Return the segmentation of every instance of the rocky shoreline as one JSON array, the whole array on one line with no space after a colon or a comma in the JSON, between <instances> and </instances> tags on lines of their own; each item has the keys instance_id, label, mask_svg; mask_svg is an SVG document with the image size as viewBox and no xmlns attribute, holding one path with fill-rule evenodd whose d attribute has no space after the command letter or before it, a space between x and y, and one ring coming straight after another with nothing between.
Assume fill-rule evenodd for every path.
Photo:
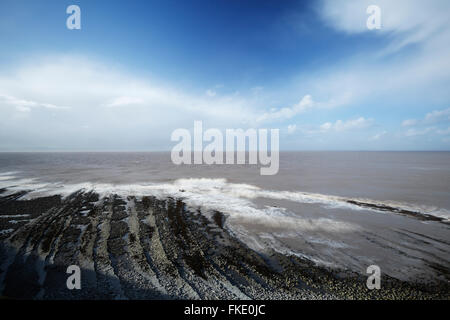
<instances>
[{"instance_id":1,"label":"rocky shoreline","mask_svg":"<svg viewBox=\"0 0 450 320\"><path fill-rule=\"evenodd\" d=\"M44 197L28 200L19 199L27 192L21 192L2 197L3 189L0 193L0 294L1 298L26 299L376 299L449 299L449 282L433 283L411 283L384 276L381 290L370 290L366 288L366 276L348 271L324 268L298 256L286 255L274 251L256 252L237 239L226 227L226 217L219 212L214 212L210 219L199 211L188 210L181 199L159 199L152 196L142 197L111 195L100 199L97 193L79 191L65 198L60 196ZM77 265L82 269L81 290L67 290L66 285L66 268L70 265Z\"/></svg>"}]
</instances>

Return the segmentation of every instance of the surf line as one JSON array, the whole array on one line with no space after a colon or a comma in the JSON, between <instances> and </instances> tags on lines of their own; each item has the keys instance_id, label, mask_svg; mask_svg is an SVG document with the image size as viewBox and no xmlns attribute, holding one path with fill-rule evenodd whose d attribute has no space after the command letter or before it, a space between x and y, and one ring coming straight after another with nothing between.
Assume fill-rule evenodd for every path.
<instances>
[{"instance_id":1,"label":"surf line","mask_svg":"<svg viewBox=\"0 0 450 320\"><path fill-rule=\"evenodd\" d=\"M225 144L224 143L224 136L221 130L214 128L210 128L203 132L203 125L202 121L194 121L193 140L189 130L183 128L179 128L173 131L171 135L171 141L180 142L172 148L171 155L172 162L177 165L186 164L192 164L192 152L193 154L193 164L224 164L224 159L223 155L225 146L225 165L238 164L242 165L249 164L260 164L260 175L274 175L278 173L279 167L279 129L270 129L270 149L268 142L269 129L248 129L245 131L242 129L225 129ZM211 142L203 148L203 142Z\"/></svg>"}]
</instances>

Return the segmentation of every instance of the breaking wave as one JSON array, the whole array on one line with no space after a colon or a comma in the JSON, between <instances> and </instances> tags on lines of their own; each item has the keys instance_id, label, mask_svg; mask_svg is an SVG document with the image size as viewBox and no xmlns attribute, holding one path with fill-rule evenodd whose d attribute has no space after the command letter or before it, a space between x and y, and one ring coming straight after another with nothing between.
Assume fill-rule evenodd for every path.
<instances>
[{"instance_id":1,"label":"breaking wave","mask_svg":"<svg viewBox=\"0 0 450 320\"><path fill-rule=\"evenodd\" d=\"M21 199L29 199L43 196L56 195L67 196L80 190L97 192L100 196L115 194L123 196L155 196L161 198L169 197L182 198L188 206L193 208L200 207L204 210L219 211L233 217L248 220L258 219L262 224L267 219L283 228L289 229L293 227L303 229L323 228L329 223L323 218L315 223L310 220L297 224L303 219L286 209L268 206L261 208L256 205L254 201L256 198L287 201L303 204L316 204L328 209L343 209L400 214L426 220L432 220L450 223L450 213L447 209L390 201L381 201L369 199L353 198L315 193L296 191L282 191L266 190L253 185L240 183L232 183L223 178L214 179L208 178L197 178L179 179L172 182L162 183L128 184L92 183L91 182L71 184L54 182L43 182L33 178L16 178L12 176L15 172L0 173L0 188L8 190L3 194L9 194L21 191L28 191ZM340 224L333 220L327 228L333 228L337 231L348 231L357 227L349 224Z\"/></svg>"}]
</instances>

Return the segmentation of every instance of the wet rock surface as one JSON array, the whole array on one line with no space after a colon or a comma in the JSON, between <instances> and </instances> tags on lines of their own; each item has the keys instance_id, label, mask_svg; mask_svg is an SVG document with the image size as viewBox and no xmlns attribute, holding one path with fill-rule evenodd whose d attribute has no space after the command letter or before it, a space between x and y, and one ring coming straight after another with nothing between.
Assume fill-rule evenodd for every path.
<instances>
[{"instance_id":1,"label":"wet rock surface","mask_svg":"<svg viewBox=\"0 0 450 320\"><path fill-rule=\"evenodd\" d=\"M8 298L31 299L381 299L449 299L449 282L433 283L410 283L383 276L381 290L369 290L366 286L367 276L343 270L333 270L317 266L310 261L295 256L282 254L274 251L256 252L234 237L226 226L226 217L219 212L213 212L211 220L199 211L188 210L182 200L169 198L163 200L152 197L121 197L113 195L100 199L96 193L79 191L64 199L58 196L26 200L19 200L24 192L0 197L0 296ZM81 268L81 290L69 290L66 286L66 268L72 264Z\"/></svg>"}]
</instances>

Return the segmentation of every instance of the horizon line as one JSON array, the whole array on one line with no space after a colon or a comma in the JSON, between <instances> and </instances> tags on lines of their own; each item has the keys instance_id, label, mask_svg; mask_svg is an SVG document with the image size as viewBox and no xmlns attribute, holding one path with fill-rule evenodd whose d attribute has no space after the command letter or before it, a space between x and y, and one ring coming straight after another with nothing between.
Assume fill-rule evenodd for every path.
<instances>
[{"instance_id":1,"label":"horizon line","mask_svg":"<svg viewBox=\"0 0 450 320\"><path fill-rule=\"evenodd\" d=\"M0 150L0 153L170 153L172 150L50 150L31 150L26 151L22 150L8 150L4 151ZM358 149L352 150L348 150L344 149L340 150L332 149L321 149L317 150L313 149L287 149L283 150L279 150L279 152L450 152L450 150L393 150L382 150L384 149L376 150ZM191 152L204 152L202 151L195 151L191 150ZM243 152L245 151L234 151L237 152ZM251 152L259 152L257 150ZM247 150L244 152L250 152ZM224 153L226 151L221 151Z\"/></svg>"}]
</instances>

